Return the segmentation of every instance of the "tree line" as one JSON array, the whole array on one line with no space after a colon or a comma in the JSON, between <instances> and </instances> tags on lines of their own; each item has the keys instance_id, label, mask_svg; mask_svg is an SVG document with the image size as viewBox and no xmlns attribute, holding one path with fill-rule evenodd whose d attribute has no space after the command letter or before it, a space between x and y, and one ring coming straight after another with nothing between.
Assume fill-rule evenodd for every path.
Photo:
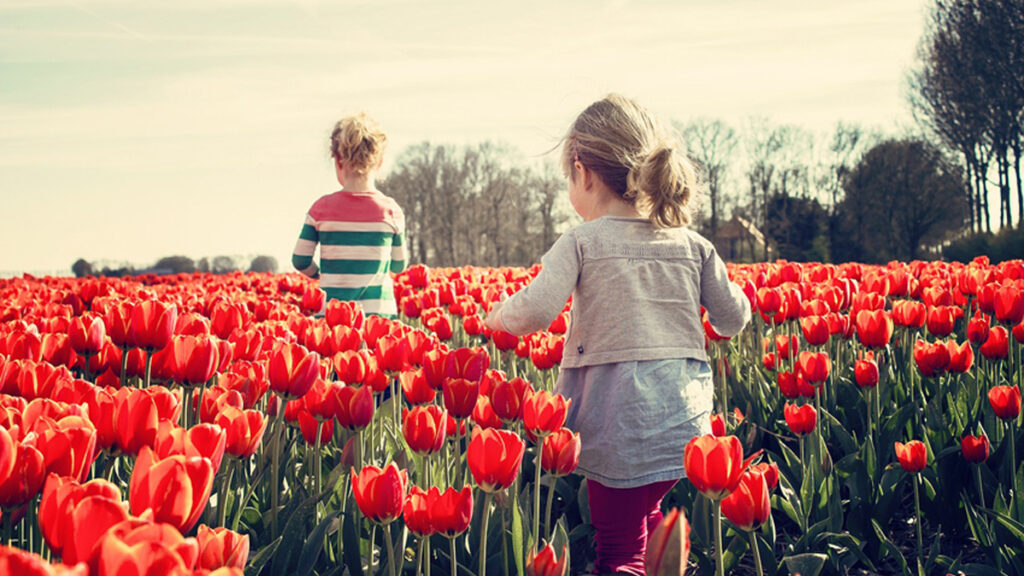
<instances>
[{"instance_id":1,"label":"tree line","mask_svg":"<svg viewBox=\"0 0 1024 576\"><path fill-rule=\"evenodd\" d=\"M187 256L176 255L159 258L152 266L145 268L136 268L132 263L103 261L90 262L81 257L72 264L72 272L76 277L95 276L120 277L146 273L165 274L198 273L227 274L238 271L245 272L276 273L278 269L277 259L271 256L259 255L254 257L242 256L223 256L205 257L195 260Z\"/></svg>"}]
</instances>

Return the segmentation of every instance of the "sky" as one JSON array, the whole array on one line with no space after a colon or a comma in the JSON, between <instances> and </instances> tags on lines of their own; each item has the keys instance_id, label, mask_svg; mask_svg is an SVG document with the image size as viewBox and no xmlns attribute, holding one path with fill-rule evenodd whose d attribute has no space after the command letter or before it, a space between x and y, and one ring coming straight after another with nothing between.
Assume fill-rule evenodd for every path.
<instances>
[{"instance_id":1,"label":"sky","mask_svg":"<svg viewBox=\"0 0 1024 576\"><path fill-rule=\"evenodd\" d=\"M528 160L542 160L581 109L612 91L633 97L667 121L709 116L736 123L755 116L825 132L841 120L886 129L911 123L905 87L929 8L927 0L669 0L655 1L521 0L514 2L379 0L178 0L174 2L27 0L0 0L0 276L24 272L68 274L74 260L123 261L145 268L162 256L272 255L285 272L306 210L315 199L338 189L326 145L333 122L345 114L363 110L380 121L390 138L387 166L406 146L420 142L466 144L490 140L510 143Z\"/></svg>"}]
</instances>

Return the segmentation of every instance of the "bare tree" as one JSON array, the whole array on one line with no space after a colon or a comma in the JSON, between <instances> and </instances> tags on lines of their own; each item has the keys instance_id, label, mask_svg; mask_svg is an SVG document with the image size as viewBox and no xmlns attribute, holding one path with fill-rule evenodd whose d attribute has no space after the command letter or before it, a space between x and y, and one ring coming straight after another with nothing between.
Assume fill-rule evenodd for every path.
<instances>
[{"instance_id":1,"label":"bare tree","mask_svg":"<svg viewBox=\"0 0 1024 576\"><path fill-rule=\"evenodd\" d=\"M699 118L683 124L676 123L676 127L683 136L689 152L702 168L707 190L707 202L710 213L707 229L708 235L714 236L720 223L729 164L738 145L736 131L730 126L719 119Z\"/></svg>"}]
</instances>

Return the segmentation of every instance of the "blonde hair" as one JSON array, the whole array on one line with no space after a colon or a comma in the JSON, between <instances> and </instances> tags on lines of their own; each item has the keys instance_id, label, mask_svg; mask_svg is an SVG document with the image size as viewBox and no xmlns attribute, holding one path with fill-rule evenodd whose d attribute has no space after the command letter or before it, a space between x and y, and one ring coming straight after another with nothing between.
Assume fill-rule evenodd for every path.
<instances>
[{"instance_id":1,"label":"blonde hair","mask_svg":"<svg viewBox=\"0 0 1024 576\"><path fill-rule=\"evenodd\" d=\"M340 119L335 125L330 136L330 151L333 158L350 164L352 170L358 173L364 173L378 165L382 158L387 141L387 137L377 122L363 112Z\"/></svg>"},{"instance_id":2,"label":"blonde hair","mask_svg":"<svg viewBox=\"0 0 1024 576\"><path fill-rule=\"evenodd\" d=\"M653 225L660 228L682 227L691 221L689 204L697 192L698 178L694 164L679 147L679 141L660 125L651 113L634 101L617 94L611 94L587 107L574 121L564 139L562 161L566 174L575 177L574 162L578 161L594 173L614 192L648 216Z\"/></svg>"}]
</instances>

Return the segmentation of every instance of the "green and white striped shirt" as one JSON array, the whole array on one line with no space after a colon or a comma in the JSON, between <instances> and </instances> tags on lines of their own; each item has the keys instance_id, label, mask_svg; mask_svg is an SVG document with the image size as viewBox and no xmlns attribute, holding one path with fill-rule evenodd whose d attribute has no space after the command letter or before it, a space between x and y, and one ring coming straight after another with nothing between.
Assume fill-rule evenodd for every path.
<instances>
[{"instance_id":1,"label":"green and white striped shirt","mask_svg":"<svg viewBox=\"0 0 1024 576\"><path fill-rule=\"evenodd\" d=\"M391 198L379 192L353 192L341 191L321 197L309 210L293 253L293 267L314 278L319 271L320 286L326 293L328 300L333 299L359 302L366 313L392 317L398 315L390 273L400 273L405 267L404 233L405 229L404 215L399 205ZM320 268L312 260L318 243L320 247Z\"/></svg>"}]
</instances>

